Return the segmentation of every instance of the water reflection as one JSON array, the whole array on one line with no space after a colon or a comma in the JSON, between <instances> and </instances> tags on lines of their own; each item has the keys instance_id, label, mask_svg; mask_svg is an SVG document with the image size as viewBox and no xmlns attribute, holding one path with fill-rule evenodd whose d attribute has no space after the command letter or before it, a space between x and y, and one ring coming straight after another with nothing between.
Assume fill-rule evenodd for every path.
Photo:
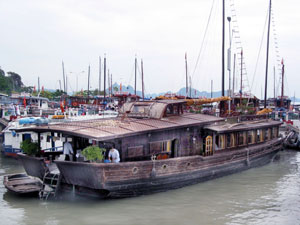
<instances>
[{"instance_id":1,"label":"water reflection","mask_svg":"<svg viewBox=\"0 0 300 225\"><path fill-rule=\"evenodd\" d=\"M81 199L62 201L42 201L34 198L26 199L17 197L6 192L1 181L0 188L0 218L5 218L0 224L75 224L126 224L135 225L154 224L178 225L187 224L191 225L196 224L272 224L300 224L300 207L298 203L300 199L300 183L299 175L300 153L290 151L280 153L280 159L264 167L256 168L240 173L188 187L157 194L125 199L100 201ZM14 161L7 161L2 158L0 168L6 173L23 169Z\"/></svg>"}]
</instances>

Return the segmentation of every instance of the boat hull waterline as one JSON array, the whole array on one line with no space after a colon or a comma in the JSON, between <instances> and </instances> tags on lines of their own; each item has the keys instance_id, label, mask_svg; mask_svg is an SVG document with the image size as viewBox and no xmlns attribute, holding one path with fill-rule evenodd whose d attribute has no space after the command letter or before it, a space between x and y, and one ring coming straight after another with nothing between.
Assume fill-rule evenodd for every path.
<instances>
[{"instance_id":1,"label":"boat hull waterline","mask_svg":"<svg viewBox=\"0 0 300 225\"><path fill-rule=\"evenodd\" d=\"M103 198L117 198L130 197L166 191L179 188L220 177L243 171L251 168L265 165L272 161L277 152L282 149L282 141L280 138L271 141L234 151L204 157L202 156L194 156L163 160L136 162L128 162L116 164L94 163L79 163L60 161L55 161L61 173L63 178L61 186L61 191L75 191L79 195L93 196Z\"/></svg>"}]
</instances>

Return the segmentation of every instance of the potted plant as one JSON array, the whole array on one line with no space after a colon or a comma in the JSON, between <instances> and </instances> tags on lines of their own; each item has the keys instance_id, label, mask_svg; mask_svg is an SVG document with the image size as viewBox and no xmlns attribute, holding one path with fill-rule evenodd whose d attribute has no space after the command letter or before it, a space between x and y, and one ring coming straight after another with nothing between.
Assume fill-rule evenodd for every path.
<instances>
[{"instance_id":1,"label":"potted plant","mask_svg":"<svg viewBox=\"0 0 300 225\"><path fill-rule=\"evenodd\" d=\"M105 148L101 148L97 146L93 145L91 146L89 146L84 149L83 148L82 154L86 159L92 162L102 162L104 158L104 154L106 150Z\"/></svg>"},{"instance_id":2,"label":"potted plant","mask_svg":"<svg viewBox=\"0 0 300 225\"><path fill-rule=\"evenodd\" d=\"M38 155L40 151L39 146L37 142L33 142L29 139L25 139L27 140L22 141L20 145L20 146L24 153L26 153L28 155L32 156L36 156Z\"/></svg>"}]
</instances>

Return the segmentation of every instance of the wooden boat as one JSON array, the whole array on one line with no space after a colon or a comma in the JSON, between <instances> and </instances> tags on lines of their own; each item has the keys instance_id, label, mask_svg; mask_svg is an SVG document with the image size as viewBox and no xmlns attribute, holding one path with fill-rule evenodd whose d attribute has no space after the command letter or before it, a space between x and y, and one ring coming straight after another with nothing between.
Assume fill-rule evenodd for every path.
<instances>
[{"instance_id":1,"label":"wooden boat","mask_svg":"<svg viewBox=\"0 0 300 225\"><path fill-rule=\"evenodd\" d=\"M59 169L61 178L60 191L74 191L78 194L84 194L96 196L103 198L117 198L141 195L174 189L245 170L250 168L264 165L270 162L282 147L282 138L277 135L281 122L269 120L252 121L233 124L225 123L222 118L199 114L184 113L183 107L185 100L163 100L157 101L127 103L122 107L123 116L113 119L66 123L26 128L21 129L16 132L30 131L38 133L49 132L72 139L72 143L75 153L80 149L92 144L107 148L114 144L120 153L121 163L95 163L72 161L54 161ZM26 161L24 167L32 167L28 156Z\"/></svg>"},{"instance_id":2,"label":"wooden boat","mask_svg":"<svg viewBox=\"0 0 300 225\"><path fill-rule=\"evenodd\" d=\"M24 173L18 173L20 174L15 174L5 175L4 178L3 183L6 188L10 191L16 194L23 195L38 195L39 191L41 190L42 184L41 180L37 179L38 178L31 177Z\"/></svg>"}]
</instances>

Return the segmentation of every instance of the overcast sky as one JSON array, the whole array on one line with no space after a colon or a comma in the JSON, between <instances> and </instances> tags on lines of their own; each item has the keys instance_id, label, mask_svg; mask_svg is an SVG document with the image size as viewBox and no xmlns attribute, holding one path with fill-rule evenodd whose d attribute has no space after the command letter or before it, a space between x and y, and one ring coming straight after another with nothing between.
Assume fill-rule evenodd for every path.
<instances>
[{"instance_id":1,"label":"overcast sky","mask_svg":"<svg viewBox=\"0 0 300 225\"><path fill-rule=\"evenodd\" d=\"M185 85L185 67L184 56L187 51L188 63L188 71L192 78L192 86L201 91L210 91L210 84L213 79L213 90L221 90L221 0L93 0L78 1L56 0L47 1L33 0L1 0L0 5L0 66L5 72L12 71L21 75L25 85L37 85L37 76L41 78L41 84L48 88L55 89L59 88L59 80L62 80L62 59L65 64L65 69L69 82L68 91L76 91L76 76L79 80L78 89L87 88L87 73L89 63L91 67L91 89L98 88L99 56L107 55L107 65L113 76L113 82L134 85L134 57L144 61L145 88L147 93L170 91L175 92ZM273 96L273 68L278 58L285 58L287 89L289 95L300 96L299 79L300 30L299 25L300 17L298 0L273 0L273 8L279 55L275 51L273 26L272 25L270 43L269 96ZM261 98L261 90L264 85L266 44L264 39L261 51L261 57L257 58L259 51L268 9L269 0L234 0L249 82L249 86L254 94ZM213 9L201 53L198 65L194 67L200 50L212 5ZM226 49L229 42L228 22L226 22ZM233 1L228 0L226 13L230 17L229 3ZM228 72L226 71L226 88L228 85ZM140 74L137 89L141 89ZM276 69L276 82L278 82L278 69ZM236 45L233 39L233 53ZM259 62L255 74L256 62Z\"/></svg>"}]
</instances>

